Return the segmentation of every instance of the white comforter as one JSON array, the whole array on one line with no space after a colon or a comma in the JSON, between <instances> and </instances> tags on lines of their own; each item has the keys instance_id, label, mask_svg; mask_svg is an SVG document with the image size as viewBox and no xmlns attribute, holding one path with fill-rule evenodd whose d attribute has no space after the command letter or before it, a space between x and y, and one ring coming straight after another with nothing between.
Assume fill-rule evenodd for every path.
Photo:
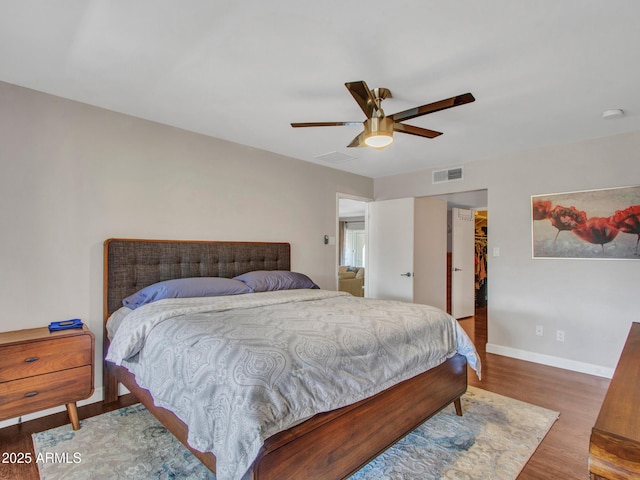
<instances>
[{"instance_id":1,"label":"white comforter","mask_svg":"<svg viewBox=\"0 0 640 480\"><path fill-rule=\"evenodd\" d=\"M163 300L135 309L123 319L111 342L107 359L134 372L138 384L151 392L157 405L171 410L189 426L188 442L195 449L216 454L216 472L218 480L238 480L247 472L265 439L316 414L352 404L438 365L456 353L462 353L479 374L480 366L475 348L456 320L440 310L429 306L361 298L338 292L319 290L286 290L233 296Z\"/></svg>"}]
</instances>

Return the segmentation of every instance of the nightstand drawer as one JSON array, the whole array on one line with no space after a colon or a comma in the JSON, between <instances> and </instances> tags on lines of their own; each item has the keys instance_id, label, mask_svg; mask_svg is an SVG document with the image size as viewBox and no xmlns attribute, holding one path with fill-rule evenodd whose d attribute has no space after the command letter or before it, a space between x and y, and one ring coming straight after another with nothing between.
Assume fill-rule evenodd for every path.
<instances>
[{"instance_id":1,"label":"nightstand drawer","mask_svg":"<svg viewBox=\"0 0 640 480\"><path fill-rule=\"evenodd\" d=\"M54 338L21 344L0 347L0 382L4 382L65 369L92 364L92 338L88 335L75 335L77 336Z\"/></svg>"},{"instance_id":2,"label":"nightstand drawer","mask_svg":"<svg viewBox=\"0 0 640 480\"><path fill-rule=\"evenodd\" d=\"M93 388L92 365L74 368L23 379L0 383L0 420L5 419L72 402L89 397L92 393Z\"/></svg>"}]
</instances>

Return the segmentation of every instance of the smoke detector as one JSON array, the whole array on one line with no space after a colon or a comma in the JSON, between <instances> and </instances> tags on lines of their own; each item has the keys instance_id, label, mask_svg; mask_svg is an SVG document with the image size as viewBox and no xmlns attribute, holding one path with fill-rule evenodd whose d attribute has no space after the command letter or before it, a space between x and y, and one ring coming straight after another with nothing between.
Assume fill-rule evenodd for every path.
<instances>
[{"instance_id":1,"label":"smoke detector","mask_svg":"<svg viewBox=\"0 0 640 480\"><path fill-rule=\"evenodd\" d=\"M622 117L624 115L624 111L621 109L611 109L604 112L603 111L602 118L605 119L613 119Z\"/></svg>"}]
</instances>

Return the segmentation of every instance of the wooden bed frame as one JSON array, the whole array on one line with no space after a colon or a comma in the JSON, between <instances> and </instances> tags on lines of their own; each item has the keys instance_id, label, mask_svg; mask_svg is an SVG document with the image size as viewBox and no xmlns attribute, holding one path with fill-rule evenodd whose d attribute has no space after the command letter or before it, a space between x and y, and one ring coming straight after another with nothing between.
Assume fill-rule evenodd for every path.
<instances>
[{"instance_id":1,"label":"wooden bed frame","mask_svg":"<svg viewBox=\"0 0 640 480\"><path fill-rule=\"evenodd\" d=\"M321 414L267 439L252 467L252 480L280 480L284 478L341 479L349 476L443 408L453 402L458 415L462 415L460 399L467 389L467 361L462 355L456 355L444 363L415 377L400 383L376 395L344 408ZM148 285L168 279L201 276L231 277L254 270L290 270L290 245L286 243L172 241L162 240L110 239L105 242L104 255L104 320L121 306L123 298ZM187 426L170 411L156 406L150 393L136 384L135 377L126 369L105 361L104 370L105 403L116 401L118 396L118 381L122 383L149 411L211 470L215 473L215 455L192 449L187 443ZM104 337L105 356L108 348L108 338L105 330Z\"/></svg>"}]
</instances>

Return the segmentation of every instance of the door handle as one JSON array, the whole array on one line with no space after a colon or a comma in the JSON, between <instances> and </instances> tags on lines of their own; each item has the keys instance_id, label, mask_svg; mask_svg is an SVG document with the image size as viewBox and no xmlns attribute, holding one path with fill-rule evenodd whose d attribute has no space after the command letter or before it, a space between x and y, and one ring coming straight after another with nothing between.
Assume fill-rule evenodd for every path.
<instances>
[{"instance_id":1,"label":"door handle","mask_svg":"<svg viewBox=\"0 0 640 480\"><path fill-rule=\"evenodd\" d=\"M411 277L412 275L412 273L410 272L406 272L408 273L400 274L402 276Z\"/></svg>"},{"instance_id":2,"label":"door handle","mask_svg":"<svg viewBox=\"0 0 640 480\"><path fill-rule=\"evenodd\" d=\"M454 271L462 271L462 269L456 267L455 269L454 267Z\"/></svg>"}]
</instances>

